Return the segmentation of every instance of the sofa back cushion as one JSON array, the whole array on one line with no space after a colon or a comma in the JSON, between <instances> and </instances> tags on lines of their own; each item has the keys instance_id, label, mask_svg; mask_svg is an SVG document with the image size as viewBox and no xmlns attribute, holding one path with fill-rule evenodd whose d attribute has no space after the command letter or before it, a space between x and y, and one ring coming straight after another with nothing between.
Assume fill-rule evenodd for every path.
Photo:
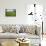
<instances>
[{"instance_id":1,"label":"sofa back cushion","mask_svg":"<svg viewBox=\"0 0 46 46\"><path fill-rule=\"evenodd\" d=\"M16 25L2 25L3 33L8 32L13 33L17 33Z\"/></svg>"}]
</instances>

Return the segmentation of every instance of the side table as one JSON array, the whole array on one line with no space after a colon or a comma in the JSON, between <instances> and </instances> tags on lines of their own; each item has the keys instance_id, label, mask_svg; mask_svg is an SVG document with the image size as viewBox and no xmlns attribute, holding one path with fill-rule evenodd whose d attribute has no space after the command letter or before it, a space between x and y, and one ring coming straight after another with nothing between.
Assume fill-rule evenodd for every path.
<instances>
[{"instance_id":1,"label":"side table","mask_svg":"<svg viewBox=\"0 0 46 46\"><path fill-rule=\"evenodd\" d=\"M31 46L30 41L28 38L27 41L22 41L24 42L20 41L19 46Z\"/></svg>"}]
</instances>

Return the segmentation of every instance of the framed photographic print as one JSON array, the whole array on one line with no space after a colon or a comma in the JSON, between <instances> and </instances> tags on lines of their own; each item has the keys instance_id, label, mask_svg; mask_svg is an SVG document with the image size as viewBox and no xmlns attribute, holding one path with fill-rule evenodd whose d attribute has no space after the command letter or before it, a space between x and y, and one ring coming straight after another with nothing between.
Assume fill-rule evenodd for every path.
<instances>
[{"instance_id":1,"label":"framed photographic print","mask_svg":"<svg viewBox=\"0 0 46 46\"><path fill-rule=\"evenodd\" d=\"M5 9L5 16L9 17L13 17L16 16L16 9Z\"/></svg>"}]
</instances>

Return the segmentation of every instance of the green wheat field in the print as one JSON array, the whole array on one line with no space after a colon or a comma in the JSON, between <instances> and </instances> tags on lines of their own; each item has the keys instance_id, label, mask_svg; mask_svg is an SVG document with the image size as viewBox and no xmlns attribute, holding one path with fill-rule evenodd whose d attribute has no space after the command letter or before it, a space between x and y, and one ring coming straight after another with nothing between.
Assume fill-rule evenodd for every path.
<instances>
[{"instance_id":1,"label":"green wheat field in the print","mask_svg":"<svg viewBox=\"0 0 46 46\"><path fill-rule=\"evenodd\" d=\"M14 16L12 17L16 16L16 9L6 9L5 14L7 16L11 17Z\"/></svg>"}]
</instances>

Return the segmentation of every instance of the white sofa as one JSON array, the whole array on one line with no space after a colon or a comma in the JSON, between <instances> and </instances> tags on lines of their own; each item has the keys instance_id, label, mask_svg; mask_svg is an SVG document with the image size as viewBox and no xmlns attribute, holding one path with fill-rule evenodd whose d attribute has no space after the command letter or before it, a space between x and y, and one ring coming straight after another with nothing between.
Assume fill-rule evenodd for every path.
<instances>
[{"instance_id":1,"label":"white sofa","mask_svg":"<svg viewBox=\"0 0 46 46\"><path fill-rule=\"evenodd\" d=\"M14 24L16 25L10 24L0 24L0 41L2 41L2 39L10 39L23 38L29 38L31 40L32 44L39 44L41 42L40 39L40 26L34 25L29 25L25 24L27 25L21 24Z\"/></svg>"},{"instance_id":2,"label":"white sofa","mask_svg":"<svg viewBox=\"0 0 46 46\"><path fill-rule=\"evenodd\" d=\"M14 24L0 24L0 38L24 38L22 37L27 38L40 38L40 27L39 27L36 25L28 25L18 24L12 25Z\"/></svg>"}]
</instances>

